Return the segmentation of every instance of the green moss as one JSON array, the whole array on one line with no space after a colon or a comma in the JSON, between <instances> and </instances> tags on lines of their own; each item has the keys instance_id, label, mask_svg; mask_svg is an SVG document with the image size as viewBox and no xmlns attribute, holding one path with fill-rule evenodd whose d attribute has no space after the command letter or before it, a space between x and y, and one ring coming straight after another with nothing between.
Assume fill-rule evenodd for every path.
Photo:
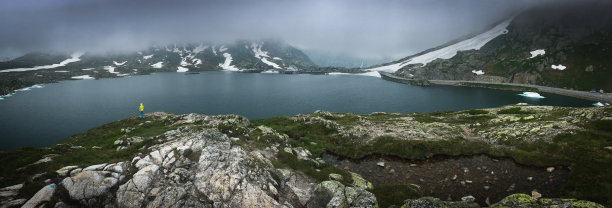
<instances>
[{"instance_id":1,"label":"green moss","mask_svg":"<svg viewBox=\"0 0 612 208\"><path fill-rule=\"evenodd\" d=\"M571 202L571 206L577 208L604 208L603 206L596 203L591 202L587 201L577 201L572 203Z\"/></svg>"},{"instance_id":2,"label":"green moss","mask_svg":"<svg viewBox=\"0 0 612 208\"><path fill-rule=\"evenodd\" d=\"M404 202L404 200L409 199L415 199L421 197L421 193L418 187L412 184L388 184L384 185L379 185L373 188L372 192L376 197L380 207L388 207L393 205L397 206L401 206Z\"/></svg>"},{"instance_id":3,"label":"green moss","mask_svg":"<svg viewBox=\"0 0 612 208\"><path fill-rule=\"evenodd\" d=\"M477 115L488 114L489 112L485 110L477 109L472 110L463 111L460 113L466 113L472 115Z\"/></svg>"},{"instance_id":4,"label":"green moss","mask_svg":"<svg viewBox=\"0 0 612 208\"><path fill-rule=\"evenodd\" d=\"M356 173L350 172L353 182L352 186L359 188L368 189L366 190L371 190L374 188L371 182L370 182L366 180L360 175Z\"/></svg>"},{"instance_id":5,"label":"green moss","mask_svg":"<svg viewBox=\"0 0 612 208\"><path fill-rule=\"evenodd\" d=\"M485 142L453 138L434 140L405 140L387 136L375 138L367 143L362 143L360 138L338 136L335 131L315 123L307 124L293 121L287 118L274 118L257 121L286 134L299 137L290 144L303 147L309 150L316 156L325 151L329 151L339 155L351 158L360 158L367 155L375 154L390 155L408 159L423 159L438 155L461 155L484 154L503 157L508 156L522 164L542 166L555 165L563 165L572 166L572 170L566 184L561 191L563 197L577 198L612 205L612 156L605 147L612 146L612 121L606 120L596 121L582 124L585 130L578 130L571 133L559 134L550 141L538 140L534 142L512 141L505 144L513 148L501 146L492 147ZM408 115L421 122L440 122L466 124L483 123L476 128L483 129L489 128L492 122L487 122L495 116L488 114L471 115L463 112L438 112L433 114L415 113ZM556 120L567 115L571 112L572 108L556 108L549 112L538 114L538 121ZM362 115L363 119L369 119L374 116L377 122L388 122L394 117L401 117L401 114L375 114L371 115ZM508 109L500 113L523 114L532 114L518 107ZM358 119L354 114L347 122L351 119ZM337 121L340 116L333 116ZM598 183L591 183L596 179ZM521 123L521 117L517 117Z\"/></svg>"},{"instance_id":6,"label":"green moss","mask_svg":"<svg viewBox=\"0 0 612 208\"><path fill-rule=\"evenodd\" d=\"M520 193L518 194L514 194L506 197L497 203L496 203L490 206L493 208L502 207L532 207L536 206L537 202L534 198L530 196L525 194Z\"/></svg>"},{"instance_id":7,"label":"green moss","mask_svg":"<svg viewBox=\"0 0 612 208\"><path fill-rule=\"evenodd\" d=\"M345 170L328 163L316 164L310 161L306 161L300 160L294 155L280 150L277 154L277 159L271 161L276 168L289 168L300 171L304 173L309 176L313 177L317 182L321 182L329 180L329 174L338 174L342 176L341 183L347 185L353 183L352 178L349 172Z\"/></svg>"},{"instance_id":8,"label":"green moss","mask_svg":"<svg viewBox=\"0 0 612 208\"><path fill-rule=\"evenodd\" d=\"M503 109L498 111L497 114L533 114L533 112L528 111L524 111L519 107L513 107L515 108L511 108Z\"/></svg>"}]
</instances>

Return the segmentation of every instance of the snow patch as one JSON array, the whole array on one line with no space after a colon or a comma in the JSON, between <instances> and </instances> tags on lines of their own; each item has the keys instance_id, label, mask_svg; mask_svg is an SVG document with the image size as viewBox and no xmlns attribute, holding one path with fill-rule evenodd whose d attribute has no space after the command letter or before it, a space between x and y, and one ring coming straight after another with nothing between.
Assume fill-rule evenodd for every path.
<instances>
[{"instance_id":1,"label":"snow patch","mask_svg":"<svg viewBox=\"0 0 612 208\"><path fill-rule=\"evenodd\" d=\"M269 61L265 58L261 58L261 61L266 64L273 67L273 68L280 69L281 67L277 64L273 62Z\"/></svg>"},{"instance_id":2,"label":"snow patch","mask_svg":"<svg viewBox=\"0 0 612 208\"><path fill-rule=\"evenodd\" d=\"M149 55L143 56L143 59L147 60L148 59L152 58L154 55L155 54L153 54Z\"/></svg>"},{"instance_id":3,"label":"snow patch","mask_svg":"<svg viewBox=\"0 0 612 208\"><path fill-rule=\"evenodd\" d=\"M89 79L95 79L89 75L82 75L80 76L74 76L70 78L75 79L84 79L82 80Z\"/></svg>"},{"instance_id":4,"label":"snow patch","mask_svg":"<svg viewBox=\"0 0 612 208\"><path fill-rule=\"evenodd\" d=\"M113 61L113 65L114 64L117 66L121 66L125 64L126 62L127 64L127 61L121 62L119 62Z\"/></svg>"},{"instance_id":5,"label":"snow patch","mask_svg":"<svg viewBox=\"0 0 612 208\"><path fill-rule=\"evenodd\" d=\"M269 58L268 52L260 50L263 44L253 43L251 45L254 56L259 59L264 63L268 65L274 67L272 68L280 69L281 67L277 64L266 59L267 56Z\"/></svg>"},{"instance_id":6,"label":"snow patch","mask_svg":"<svg viewBox=\"0 0 612 208\"><path fill-rule=\"evenodd\" d=\"M187 66L192 64L189 64L186 60L186 58L183 58L181 61L180 65L183 66Z\"/></svg>"},{"instance_id":7,"label":"snow patch","mask_svg":"<svg viewBox=\"0 0 612 208\"><path fill-rule=\"evenodd\" d=\"M163 62L157 62L157 63L150 65L154 68L162 68L163 64Z\"/></svg>"},{"instance_id":8,"label":"snow patch","mask_svg":"<svg viewBox=\"0 0 612 208\"><path fill-rule=\"evenodd\" d=\"M283 60L281 58L277 57L273 57L273 60Z\"/></svg>"},{"instance_id":9,"label":"snow patch","mask_svg":"<svg viewBox=\"0 0 612 208\"><path fill-rule=\"evenodd\" d=\"M207 48L209 47L201 44L200 45L193 49L192 52L195 54L199 53L203 51Z\"/></svg>"},{"instance_id":10,"label":"snow patch","mask_svg":"<svg viewBox=\"0 0 612 208\"><path fill-rule=\"evenodd\" d=\"M256 58L266 57L270 57L266 54L269 52L262 51L261 48L263 44L253 43L252 42L251 46Z\"/></svg>"},{"instance_id":11,"label":"snow patch","mask_svg":"<svg viewBox=\"0 0 612 208\"><path fill-rule=\"evenodd\" d=\"M531 98L546 98L542 96L539 93L535 92L523 92L522 94L518 94L518 95Z\"/></svg>"},{"instance_id":12,"label":"snow patch","mask_svg":"<svg viewBox=\"0 0 612 208\"><path fill-rule=\"evenodd\" d=\"M177 67L178 68L177 72L186 72L190 69L183 67L179 67L181 66Z\"/></svg>"},{"instance_id":13,"label":"snow patch","mask_svg":"<svg viewBox=\"0 0 612 208\"><path fill-rule=\"evenodd\" d=\"M15 72L30 71L44 69L48 69L60 67L65 66L70 63L76 62L81 60L80 58L84 53L79 52L71 55L71 58L67 59L63 61L58 64L46 65L42 66L38 66L30 68L21 68L9 69L0 71L0 73L5 72Z\"/></svg>"},{"instance_id":14,"label":"snow patch","mask_svg":"<svg viewBox=\"0 0 612 208\"><path fill-rule=\"evenodd\" d=\"M115 67L111 66L104 66L104 70L106 70L110 73L114 74L118 74L120 72L116 72L114 71Z\"/></svg>"},{"instance_id":15,"label":"snow patch","mask_svg":"<svg viewBox=\"0 0 612 208\"><path fill-rule=\"evenodd\" d=\"M223 55L225 58L225 60L223 64L219 64L219 66L225 70L234 71L238 71L239 69L232 65L231 66L232 58L231 54L227 53L223 53Z\"/></svg>"},{"instance_id":16,"label":"snow patch","mask_svg":"<svg viewBox=\"0 0 612 208\"><path fill-rule=\"evenodd\" d=\"M448 59L453 57L460 51L474 50L478 50L487 43L493 39L499 36L508 32L506 28L509 24L513 18L509 18L509 19L497 25L491 29L485 32L468 39L459 42L446 47L429 52L412 58L406 61L389 65L372 68L367 70L374 71L395 72L401 68L405 65L412 64L422 64L423 67L428 63L434 60L439 59Z\"/></svg>"},{"instance_id":17,"label":"snow patch","mask_svg":"<svg viewBox=\"0 0 612 208\"><path fill-rule=\"evenodd\" d=\"M84 68L86 69L80 69L84 71L89 71L94 69L96 68Z\"/></svg>"},{"instance_id":18,"label":"snow patch","mask_svg":"<svg viewBox=\"0 0 612 208\"><path fill-rule=\"evenodd\" d=\"M539 49L529 52L531 53L531 57L527 58L529 59L533 58L539 55L543 55L541 56L545 55L545 50L543 49Z\"/></svg>"},{"instance_id":19,"label":"snow patch","mask_svg":"<svg viewBox=\"0 0 612 208\"><path fill-rule=\"evenodd\" d=\"M55 71L53 72L60 73L67 73L70 71L62 70L58 70L60 71Z\"/></svg>"},{"instance_id":20,"label":"snow patch","mask_svg":"<svg viewBox=\"0 0 612 208\"><path fill-rule=\"evenodd\" d=\"M267 70L265 71L260 72L263 74L279 74L279 72L278 71L270 70Z\"/></svg>"},{"instance_id":21,"label":"snow patch","mask_svg":"<svg viewBox=\"0 0 612 208\"><path fill-rule=\"evenodd\" d=\"M192 61L194 65L197 65L195 66L202 64L202 60L200 59L193 59Z\"/></svg>"},{"instance_id":22,"label":"snow patch","mask_svg":"<svg viewBox=\"0 0 612 208\"><path fill-rule=\"evenodd\" d=\"M214 55L215 55L216 57L217 53L214 45L212 48L212 50Z\"/></svg>"},{"instance_id":23,"label":"snow patch","mask_svg":"<svg viewBox=\"0 0 612 208\"><path fill-rule=\"evenodd\" d=\"M551 68L554 69L561 70L565 70L566 68L566 66L560 64L558 65L551 65Z\"/></svg>"},{"instance_id":24,"label":"snow patch","mask_svg":"<svg viewBox=\"0 0 612 208\"><path fill-rule=\"evenodd\" d=\"M472 70L472 74L473 73L476 75L484 75L485 73L481 70Z\"/></svg>"},{"instance_id":25,"label":"snow patch","mask_svg":"<svg viewBox=\"0 0 612 208\"><path fill-rule=\"evenodd\" d=\"M219 52L224 52L228 50L223 44L219 49Z\"/></svg>"}]
</instances>

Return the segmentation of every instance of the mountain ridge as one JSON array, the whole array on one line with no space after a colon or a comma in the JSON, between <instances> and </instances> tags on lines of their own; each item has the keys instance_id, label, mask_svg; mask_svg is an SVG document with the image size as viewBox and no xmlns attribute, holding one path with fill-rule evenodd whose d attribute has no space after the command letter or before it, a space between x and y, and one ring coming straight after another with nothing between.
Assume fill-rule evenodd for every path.
<instances>
[{"instance_id":1,"label":"mountain ridge","mask_svg":"<svg viewBox=\"0 0 612 208\"><path fill-rule=\"evenodd\" d=\"M605 12L612 8L612 4L608 2L591 2L589 3L580 3L540 6L523 11L513 18L506 28L508 32L500 35L488 41L477 50L467 50L459 51L452 57L434 59L425 65L414 64L396 65L414 59L436 50L442 50L446 47L436 47L378 67L369 69L373 71L388 71L389 67L397 76L414 79L455 80L478 81L506 83L533 84L561 88L581 90L602 89L606 91L612 91L612 71L608 67L612 62L608 57L612 49L611 28L612 18ZM545 53L532 57L528 54L542 49Z\"/></svg>"},{"instance_id":2,"label":"mountain ridge","mask_svg":"<svg viewBox=\"0 0 612 208\"><path fill-rule=\"evenodd\" d=\"M303 70L310 70L317 67L302 51L290 45L278 40L267 39L267 40L252 41L240 40L230 44L208 44L204 43L161 45L151 47L145 50L132 52L100 54L84 53L76 53L69 55L61 53L31 53L9 61L0 63L0 94L5 95L11 93L15 90L25 88L33 85L75 79L87 79L108 78L146 74L154 72L194 72L210 70L223 70L253 72L269 71L293 73Z\"/></svg>"}]
</instances>

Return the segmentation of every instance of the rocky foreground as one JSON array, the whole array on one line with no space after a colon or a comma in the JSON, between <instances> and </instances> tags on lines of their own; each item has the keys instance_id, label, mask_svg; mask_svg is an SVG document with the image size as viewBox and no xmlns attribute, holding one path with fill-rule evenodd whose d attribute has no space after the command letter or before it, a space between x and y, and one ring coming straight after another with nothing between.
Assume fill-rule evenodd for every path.
<instances>
[{"instance_id":1,"label":"rocky foreground","mask_svg":"<svg viewBox=\"0 0 612 208\"><path fill-rule=\"evenodd\" d=\"M131 118L113 123L70 138L44 150L44 154L37 161L17 169L15 173L26 176L3 176L0 181L15 184L0 189L1 207L262 207L378 207L380 203L374 193L375 187L359 175L336 167L320 159L318 153L310 151L308 146L296 144L293 131L277 131L278 126L255 125L244 117L231 115L221 116L210 116L194 114L178 115L156 112L147 115L144 120ZM460 136L468 140L484 141L493 146L502 146L507 142L519 139L526 142L549 141L557 135L582 129L579 124L591 119L608 120L612 118L609 108L597 108L579 109L527 106L517 109L512 106L501 108L442 115L408 115L379 113L370 115L338 114L322 112L285 118L291 121L309 125L314 123L334 132L338 138L352 139L355 145L376 142L380 136L394 137L403 140L443 140ZM604 207L596 203L574 199L552 199L514 193L490 207ZM430 197L406 197L403 203L394 205L404 207L479 207L467 193L461 201L444 201ZM442 122L435 119L479 115L489 115L487 122L477 119L469 124L459 124L448 121ZM104 151L101 157L112 156L107 163L82 165L87 163L87 154L96 154L100 151ZM69 155L84 152L73 161L66 159ZM313 140L308 144L317 146L325 140ZM418 194L419 185L409 185L410 189ZM338 117L354 117L359 119L342 120ZM498 114L504 110L518 114ZM557 114L560 110L564 112L553 119L549 117ZM550 112L537 114L519 113L523 112ZM102 140L98 143L92 143L93 138ZM98 131L105 133L96 138ZM313 128L304 131L319 131Z\"/></svg>"}]
</instances>

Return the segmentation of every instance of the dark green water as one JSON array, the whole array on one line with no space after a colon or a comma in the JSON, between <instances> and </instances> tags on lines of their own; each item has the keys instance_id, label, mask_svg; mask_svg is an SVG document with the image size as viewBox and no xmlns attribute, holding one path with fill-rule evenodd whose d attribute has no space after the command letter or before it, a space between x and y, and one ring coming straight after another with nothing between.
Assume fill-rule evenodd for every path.
<instances>
[{"instance_id":1,"label":"dark green water","mask_svg":"<svg viewBox=\"0 0 612 208\"><path fill-rule=\"evenodd\" d=\"M366 114L379 111L404 113L449 110L458 110L493 107L522 102L539 105L574 106L590 106L592 102L564 96L543 93L544 99L536 99L517 96L518 92L478 88L442 86L420 87L395 83L373 77L342 75L329 76L323 75L288 75L239 73L214 71L197 74L173 73L159 73L151 75L110 79L67 81L59 83L47 84L43 88L20 92L12 96L0 101L0 150L4 150L27 146L44 147L70 136L109 122L137 115L139 102L144 102L145 112L166 111L178 114L187 113L220 114L238 114L253 119L312 112L318 110Z\"/></svg>"}]
</instances>

